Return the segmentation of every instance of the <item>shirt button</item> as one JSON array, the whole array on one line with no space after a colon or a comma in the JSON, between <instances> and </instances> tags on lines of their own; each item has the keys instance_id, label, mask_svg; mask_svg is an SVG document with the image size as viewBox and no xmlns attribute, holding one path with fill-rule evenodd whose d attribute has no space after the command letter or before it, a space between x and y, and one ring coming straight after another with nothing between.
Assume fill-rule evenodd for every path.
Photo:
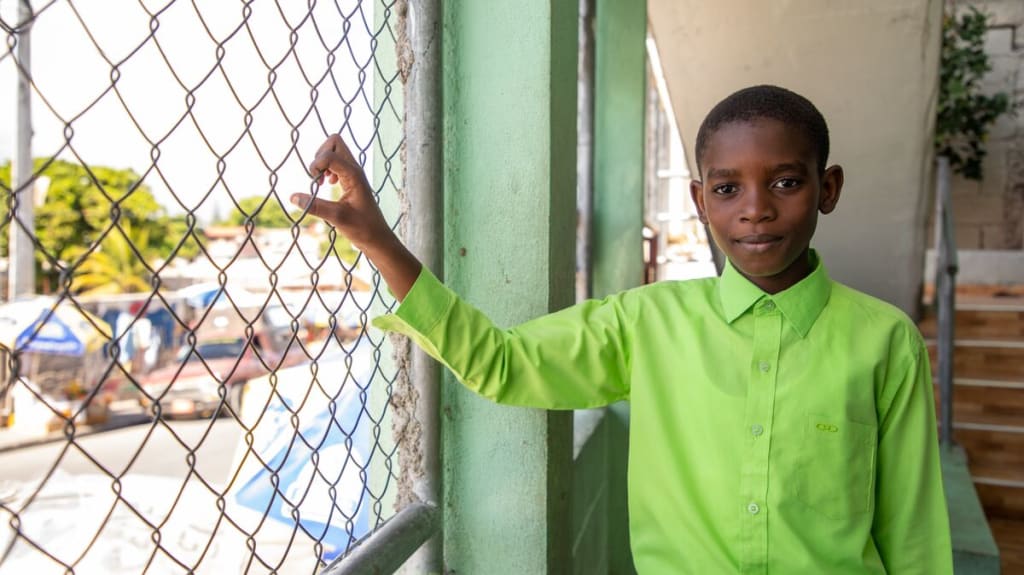
<instances>
[{"instance_id":1,"label":"shirt button","mask_svg":"<svg viewBox=\"0 0 1024 575\"><path fill-rule=\"evenodd\" d=\"M755 515L759 513L760 509L759 505L753 502L748 504L747 508L748 512L752 515Z\"/></svg>"},{"instance_id":2,"label":"shirt button","mask_svg":"<svg viewBox=\"0 0 1024 575\"><path fill-rule=\"evenodd\" d=\"M766 361L760 361L758 365L758 368L763 372L768 372L770 369L770 363Z\"/></svg>"},{"instance_id":3,"label":"shirt button","mask_svg":"<svg viewBox=\"0 0 1024 575\"><path fill-rule=\"evenodd\" d=\"M776 307L774 302L772 301L768 301L764 304L763 309L767 311L773 311Z\"/></svg>"},{"instance_id":4,"label":"shirt button","mask_svg":"<svg viewBox=\"0 0 1024 575\"><path fill-rule=\"evenodd\" d=\"M751 426L751 431L752 435L757 436L763 435L762 434L764 430L763 426L759 424L755 424Z\"/></svg>"}]
</instances>

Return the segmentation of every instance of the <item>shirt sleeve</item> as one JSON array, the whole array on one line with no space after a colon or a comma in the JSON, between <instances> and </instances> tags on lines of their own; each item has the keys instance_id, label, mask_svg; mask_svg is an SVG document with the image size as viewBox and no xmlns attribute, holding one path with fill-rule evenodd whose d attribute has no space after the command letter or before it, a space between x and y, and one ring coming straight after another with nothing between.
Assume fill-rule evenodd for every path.
<instances>
[{"instance_id":1,"label":"shirt sleeve","mask_svg":"<svg viewBox=\"0 0 1024 575\"><path fill-rule=\"evenodd\" d=\"M923 341L918 337L911 337L912 345L904 354L913 358L908 367L896 371L886 387L896 388L880 420L877 466L876 508L872 531L875 542L887 571L891 575L914 574L942 575L952 573L952 551L947 507L943 488L930 365Z\"/></svg>"},{"instance_id":2,"label":"shirt sleeve","mask_svg":"<svg viewBox=\"0 0 1024 575\"><path fill-rule=\"evenodd\" d=\"M403 334L444 365L469 389L498 403L550 409L573 409L597 407L629 397L629 336L622 294L601 300L590 300L506 330L498 328L489 318L448 289L428 269L424 269L395 313L376 318L372 323L378 328Z\"/></svg>"}]
</instances>

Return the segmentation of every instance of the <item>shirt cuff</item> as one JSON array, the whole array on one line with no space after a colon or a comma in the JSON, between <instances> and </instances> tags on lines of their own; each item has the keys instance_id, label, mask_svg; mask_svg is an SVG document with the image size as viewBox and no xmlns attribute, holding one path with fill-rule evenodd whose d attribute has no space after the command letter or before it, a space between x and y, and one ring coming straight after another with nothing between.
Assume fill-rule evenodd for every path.
<instances>
[{"instance_id":1,"label":"shirt cuff","mask_svg":"<svg viewBox=\"0 0 1024 575\"><path fill-rule=\"evenodd\" d=\"M446 316L455 300L455 294L436 278L432 272L423 266L419 275L405 298L394 312L372 319L372 325L383 330L408 334L412 332L427 334Z\"/></svg>"}]
</instances>

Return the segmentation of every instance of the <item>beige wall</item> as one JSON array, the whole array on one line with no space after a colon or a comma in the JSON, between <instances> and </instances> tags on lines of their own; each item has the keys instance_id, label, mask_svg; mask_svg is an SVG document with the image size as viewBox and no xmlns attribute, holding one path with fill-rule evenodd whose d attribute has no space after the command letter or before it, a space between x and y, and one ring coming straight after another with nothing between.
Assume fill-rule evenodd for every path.
<instances>
[{"instance_id":1,"label":"beige wall","mask_svg":"<svg viewBox=\"0 0 1024 575\"><path fill-rule=\"evenodd\" d=\"M1024 109L1016 115L1003 115L993 126L986 148L987 154L983 164L983 180L977 181L955 177L952 189L958 247L965 250L1024 250ZM1024 101L1024 0L976 0L958 2L958 9L965 10L972 5L990 15L990 28L986 34L985 47L993 69L983 79L983 89L990 94L1002 92L1018 102Z\"/></svg>"},{"instance_id":2,"label":"beige wall","mask_svg":"<svg viewBox=\"0 0 1024 575\"><path fill-rule=\"evenodd\" d=\"M896 304L913 315L916 311L922 277L926 209L930 200L929 180L942 3L938 0L879 0L851 2L847 0L716 0L650 0L649 17L684 140L690 150L700 121L715 103L736 89L765 82L780 85L805 95L817 105L829 122L832 141L831 162L845 166L847 184L836 212L821 219L813 245L822 252L833 278Z\"/></svg>"}]
</instances>

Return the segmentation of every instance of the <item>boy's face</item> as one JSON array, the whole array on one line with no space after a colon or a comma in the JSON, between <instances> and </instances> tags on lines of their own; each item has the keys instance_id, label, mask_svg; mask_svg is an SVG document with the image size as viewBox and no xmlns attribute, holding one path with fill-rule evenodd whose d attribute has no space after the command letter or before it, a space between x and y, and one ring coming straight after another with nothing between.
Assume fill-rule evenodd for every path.
<instances>
[{"instance_id":1,"label":"boy's face","mask_svg":"<svg viewBox=\"0 0 1024 575\"><path fill-rule=\"evenodd\" d=\"M776 120L760 119L752 122L735 122L723 125L708 139L702 160L702 181L691 182L691 193L702 222L708 224L714 240L736 269L766 292L777 293L797 283L811 271L807 251L816 227L817 213L830 214L838 201L843 181L842 169L837 165L829 168L819 177L815 152L806 136Z\"/></svg>"}]
</instances>

